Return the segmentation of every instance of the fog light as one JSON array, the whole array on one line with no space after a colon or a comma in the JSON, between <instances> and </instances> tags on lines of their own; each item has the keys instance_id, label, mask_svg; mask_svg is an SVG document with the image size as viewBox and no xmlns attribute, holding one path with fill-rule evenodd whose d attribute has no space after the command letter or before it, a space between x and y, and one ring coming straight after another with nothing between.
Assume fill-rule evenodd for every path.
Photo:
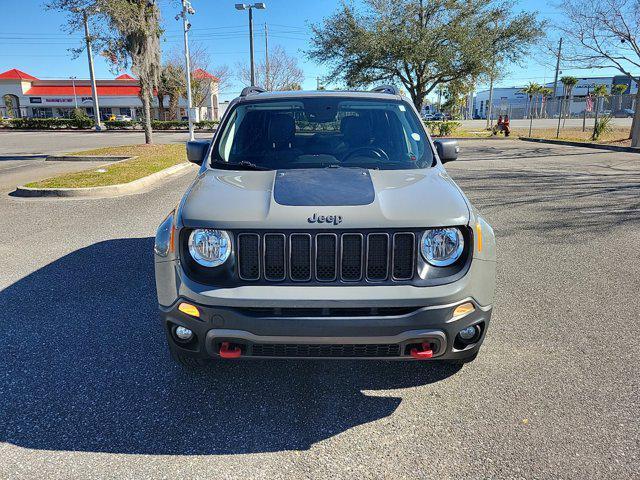
<instances>
[{"instance_id":1,"label":"fog light","mask_svg":"<svg viewBox=\"0 0 640 480\"><path fill-rule=\"evenodd\" d=\"M175 336L181 341L186 342L190 341L193 337L193 333L190 329L180 326L179 326L175 328Z\"/></svg>"},{"instance_id":2,"label":"fog light","mask_svg":"<svg viewBox=\"0 0 640 480\"><path fill-rule=\"evenodd\" d=\"M470 326L460 331L459 334L460 339L466 343L472 343L473 340L478 336L479 332L479 328L476 326Z\"/></svg>"}]
</instances>

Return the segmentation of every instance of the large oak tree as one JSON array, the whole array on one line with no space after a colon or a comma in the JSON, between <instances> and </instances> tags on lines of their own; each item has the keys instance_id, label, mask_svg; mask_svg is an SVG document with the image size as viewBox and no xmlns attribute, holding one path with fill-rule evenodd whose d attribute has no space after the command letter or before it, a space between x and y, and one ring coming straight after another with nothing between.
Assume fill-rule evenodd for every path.
<instances>
[{"instance_id":1,"label":"large oak tree","mask_svg":"<svg viewBox=\"0 0 640 480\"><path fill-rule=\"evenodd\" d=\"M542 24L530 13L512 14L510 3L487 0L366 0L363 9L343 3L335 13L324 20L322 24L313 26L312 48L308 53L311 58L332 67L330 80L343 80L349 87L364 86L379 82L400 83L408 92L417 108L421 109L426 95L439 85L488 73L497 61L517 61L542 34Z\"/></svg>"},{"instance_id":2,"label":"large oak tree","mask_svg":"<svg viewBox=\"0 0 640 480\"><path fill-rule=\"evenodd\" d=\"M126 69L130 66L133 73L138 77L141 91L140 96L143 106L145 139L146 143L152 143L151 114L151 103L154 92L158 88L161 66L160 37L162 33L160 25L160 11L155 0L49 0L46 4L48 8L67 12L67 29L70 33L82 30L84 11L88 14L92 28L92 39L94 43L111 62L115 69ZM81 49L73 49L76 56Z\"/></svg>"}]
</instances>

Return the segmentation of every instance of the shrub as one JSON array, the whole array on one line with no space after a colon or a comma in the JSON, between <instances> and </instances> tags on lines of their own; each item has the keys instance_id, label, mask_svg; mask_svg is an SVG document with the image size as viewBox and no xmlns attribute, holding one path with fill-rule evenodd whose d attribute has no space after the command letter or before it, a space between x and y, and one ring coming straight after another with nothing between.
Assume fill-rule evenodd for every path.
<instances>
[{"instance_id":1,"label":"shrub","mask_svg":"<svg viewBox=\"0 0 640 480\"><path fill-rule=\"evenodd\" d=\"M612 131L612 117L607 115L602 117L596 122L592 136L592 140L598 140L603 134L608 133Z\"/></svg>"},{"instance_id":2,"label":"shrub","mask_svg":"<svg viewBox=\"0 0 640 480\"><path fill-rule=\"evenodd\" d=\"M202 120L204 121L197 122L194 124L195 128L200 129L212 129L216 128L219 124L219 120Z\"/></svg>"},{"instance_id":3,"label":"shrub","mask_svg":"<svg viewBox=\"0 0 640 480\"><path fill-rule=\"evenodd\" d=\"M83 118L34 118L25 117L21 118L14 118L3 122L5 128L18 129L31 129L36 130L59 129L89 129L93 126L93 122L89 117Z\"/></svg>"},{"instance_id":4,"label":"shrub","mask_svg":"<svg viewBox=\"0 0 640 480\"><path fill-rule=\"evenodd\" d=\"M154 130L167 130L180 129L184 129L188 128L188 121L176 120L165 121L155 120L151 121L153 131Z\"/></svg>"},{"instance_id":5,"label":"shrub","mask_svg":"<svg viewBox=\"0 0 640 480\"><path fill-rule=\"evenodd\" d=\"M76 120L82 120L89 119L89 117L84 109L75 108L74 109L71 113L70 118Z\"/></svg>"},{"instance_id":6,"label":"shrub","mask_svg":"<svg viewBox=\"0 0 640 480\"><path fill-rule=\"evenodd\" d=\"M130 129L135 128L139 124L135 121L120 121L115 120L111 121L105 121L104 124L108 129L117 129L115 130L124 129Z\"/></svg>"},{"instance_id":7,"label":"shrub","mask_svg":"<svg viewBox=\"0 0 640 480\"><path fill-rule=\"evenodd\" d=\"M448 136L452 134L462 123L455 121L425 121L426 126L432 135L437 136Z\"/></svg>"}]
</instances>

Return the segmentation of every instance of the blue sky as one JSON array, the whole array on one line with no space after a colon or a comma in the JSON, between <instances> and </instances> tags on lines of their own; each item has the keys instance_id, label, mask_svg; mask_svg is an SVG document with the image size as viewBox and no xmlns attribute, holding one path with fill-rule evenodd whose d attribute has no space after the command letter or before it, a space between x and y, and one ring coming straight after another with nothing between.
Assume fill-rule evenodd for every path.
<instances>
[{"instance_id":1,"label":"blue sky","mask_svg":"<svg viewBox=\"0 0 640 480\"><path fill-rule=\"evenodd\" d=\"M70 36L62 31L61 26L64 22L64 14L44 10L43 0L0 0L0 18L5 18L0 36L0 72L15 67L40 78L88 77L86 55L73 60L67 49L79 44L82 35ZM321 77L327 72L325 68L307 60L304 52L309 46L309 24L316 24L338 7L340 0L267 0L267 10L256 10L254 17L256 32L256 55L258 59L264 57L264 38L262 31L264 22L268 22L270 47L281 44L289 54L297 57L305 73L304 88L315 89L317 75ZM191 0L197 14L191 17L191 41L202 45L208 50L211 65L227 65L235 71L239 62L246 62L248 58L247 12L236 11L232 0ZM523 85L529 81L548 82L553 80L554 60L546 51L539 51L520 66L514 65L508 67L497 82L498 86ZM164 52L182 49L181 24L173 18L179 10L179 0L158 0L162 11L165 34L162 45ZM560 17L553 4L532 0L523 0L514 4L514 11L539 11L542 17L552 22ZM105 60L96 55L96 75L100 78L114 78ZM235 78L233 84L220 95L224 99L232 98L239 92L241 85ZM589 72L565 69L563 73L584 76ZM607 71L599 70L597 75L616 74L614 70Z\"/></svg>"}]
</instances>

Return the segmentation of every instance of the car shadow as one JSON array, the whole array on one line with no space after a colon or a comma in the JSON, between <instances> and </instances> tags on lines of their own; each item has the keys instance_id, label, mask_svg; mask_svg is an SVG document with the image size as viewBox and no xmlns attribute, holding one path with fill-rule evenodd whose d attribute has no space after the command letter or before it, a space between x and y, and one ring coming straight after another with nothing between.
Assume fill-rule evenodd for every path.
<instances>
[{"instance_id":1,"label":"car shadow","mask_svg":"<svg viewBox=\"0 0 640 480\"><path fill-rule=\"evenodd\" d=\"M214 367L196 373L179 367L169 359L156 309L151 238L129 238L100 242L67 255L25 277L0 292L2 375L0 386L0 441L31 449L147 454L231 454L307 449L315 443L354 427L392 415L402 401L398 396L364 394L363 390L399 389L430 384L454 374L459 369L449 365L396 362L275 361L217 362Z\"/></svg>"}]
</instances>

